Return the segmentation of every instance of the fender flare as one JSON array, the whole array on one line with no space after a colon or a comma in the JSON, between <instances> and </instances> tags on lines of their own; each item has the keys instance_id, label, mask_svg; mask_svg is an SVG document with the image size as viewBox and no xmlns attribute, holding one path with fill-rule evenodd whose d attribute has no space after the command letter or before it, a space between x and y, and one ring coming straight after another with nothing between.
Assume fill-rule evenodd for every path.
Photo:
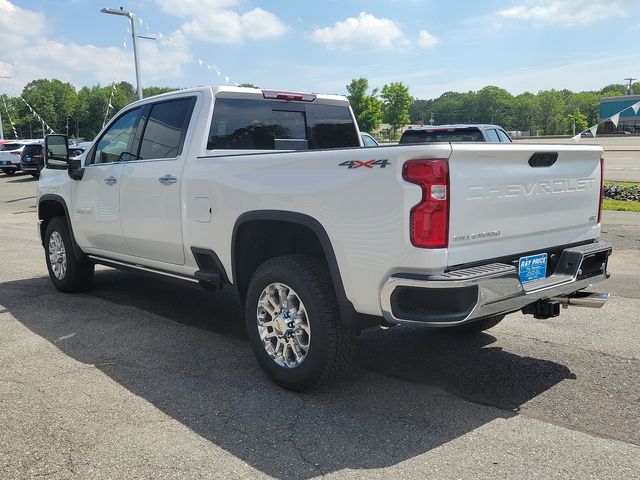
<instances>
[{"instance_id":1,"label":"fender flare","mask_svg":"<svg viewBox=\"0 0 640 480\"><path fill-rule=\"evenodd\" d=\"M313 232L318 239L322 248L333 284L342 321L345 327L355 332L360 332L362 329L381 324L381 317L358 313L352 303L347 297L334 250L330 239L325 229L319 221L312 217L303 213L280 210L256 210L243 213L237 219L232 232L231 259L232 272L234 283L237 283L238 258L236 250L238 230L243 224L253 221L280 221L304 226Z\"/></svg>"},{"instance_id":2,"label":"fender flare","mask_svg":"<svg viewBox=\"0 0 640 480\"><path fill-rule=\"evenodd\" d=\"M67 225L71 238L73 246L74 256L78 261L82 261L86 259L86 255L85 254L76 242L70 215L66 202L60 195L52 194L43 194L38 200L38 218L41 223L40 212L41 204L45 202L54 202L58 204L63 208ZM41 241L44 248L44 233L41 229Z\"/></svg>"}]
</instances>

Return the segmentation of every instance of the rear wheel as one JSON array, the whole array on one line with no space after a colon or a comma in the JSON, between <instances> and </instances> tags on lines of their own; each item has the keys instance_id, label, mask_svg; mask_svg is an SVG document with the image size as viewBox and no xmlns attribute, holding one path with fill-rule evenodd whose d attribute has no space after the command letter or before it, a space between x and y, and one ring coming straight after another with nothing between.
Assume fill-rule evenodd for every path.
<instances>
[{"instance_id":1,"label":"rear wheel","mask_svg":"<svg viewBox=\"0 0 640 480\"><path fill-rule=\"evenodd\" d=\"M478 333L489 329L495 326L505 318L505 314L496 316L486 318L461 325L457 326L449 327L448 326L447 331L451 331L453 333L469 334Z\"/></svg>"},{"instance_id":2,"label":"rear wheel","mask_svg":"<svg viewBox=\"0 0 640 480\"><path fill-rule=\"evenodd\" d=\"M74 254L72 241L66 220L62 217L55 217L48 224L45 235L45 252L46 262L50 277L53 283L59 290L69 293L86 290L92 286L95 265L87 260L79 261Z\"/></svg>"},{"instance_id":3,"label":"rear wheel","mask_svg":"<svg viewBox=\"0 0 640 480\"><path fill-rule=\"evenodd\" d=\"M5 175L9 176L13 176L16 172L16 170L14 169L2 169L2 171Z\"/></svg>"},{"instance_id":4,"label":"rear wheel","mask_svg":"<svg viewBox=\"0 0 640 480\"><path fill-rule=\"evenodd\" d=\"M303 255L288 255L268 260L259 267L250 281L246 301L246 324L251 345L261 367L274 382L288 390L301 391L316 388L336 380L344 371L350 362L353 346L353 335L342 324L339 316L335 294L326 266L318 259Z\"/></svg>"}]
</instances>

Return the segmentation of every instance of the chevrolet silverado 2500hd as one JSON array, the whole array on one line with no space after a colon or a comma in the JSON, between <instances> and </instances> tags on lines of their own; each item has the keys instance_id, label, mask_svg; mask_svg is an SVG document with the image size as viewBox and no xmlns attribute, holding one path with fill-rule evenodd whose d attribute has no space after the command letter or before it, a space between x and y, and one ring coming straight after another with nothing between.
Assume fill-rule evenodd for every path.
<instances>
[{"instance_id":1,"label":"chevrolet silverado 2500hd","mask_svg":"<svg viewBox=\"0 0 640 480\"><path fill-rule=\"evenodd\" d=\"M234 284L245 307L245 319L251 345L262 368L277 384L296 391L312 388L334 379L349 361L354 334L368 327L414 324L477 332L494 326L508 313L519 311L544 319L558 315L560 304L602 305L607 295L583 293L586 286L605 279L610 246L599 242L603 151L596 146L453 143L364 148L350 107L345 97L292 93L230 87L204 87L155 96L134 103L119 111L80 158L69 158L66 137L53 135L46 138L46 165L38 184L39 230L52 283L66 293L90 288L96 263L212 287Z\"/></svg>"}]
</instances>

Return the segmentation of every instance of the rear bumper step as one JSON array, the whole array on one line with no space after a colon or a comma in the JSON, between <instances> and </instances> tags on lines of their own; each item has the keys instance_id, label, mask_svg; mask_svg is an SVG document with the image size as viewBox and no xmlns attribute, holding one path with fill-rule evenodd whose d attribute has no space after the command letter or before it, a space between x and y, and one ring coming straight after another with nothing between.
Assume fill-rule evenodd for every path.
<instances>
[{"instance_id":1,"label":"rear bumper step","mask_svg":"<svg viewBox=\"0 0 640 480\"><path fill-rule=\"evenodd\" d=\"M462 324L478 319L513 312L538 301L550 301L568 305L600 307L606 302L609 294L586 294L579 291L608 278L607 267L608 258L612 251L612 247L601 242L564 249L553 274L545 278L524 284L520 282L516 266L498 263L454 271L435 276L426 276L411 274L395 274L388 279L381 290L381 306L385 320L390 323L421 324L435 326L448 326Z\"/></svg>"}]
</instances>

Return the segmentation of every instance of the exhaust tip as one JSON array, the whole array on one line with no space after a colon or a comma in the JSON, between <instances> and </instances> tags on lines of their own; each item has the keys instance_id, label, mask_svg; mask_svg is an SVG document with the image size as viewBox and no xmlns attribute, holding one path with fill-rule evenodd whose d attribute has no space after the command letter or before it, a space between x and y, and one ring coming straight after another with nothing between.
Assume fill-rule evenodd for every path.
<instances>
[{"instance_id":1,"label":"exhaust tip","mask_svg":"<svg viewBox=\"0 0 640 480\"><path fill-rule=\"evenodd\" d=\"M559 302L565 306L574 306L592 308L601 308L607 301L609 299L610 293L599 293L581 292L577 292L569 297L555 297L550 300Z\"/></svg>"}]
</instances>

